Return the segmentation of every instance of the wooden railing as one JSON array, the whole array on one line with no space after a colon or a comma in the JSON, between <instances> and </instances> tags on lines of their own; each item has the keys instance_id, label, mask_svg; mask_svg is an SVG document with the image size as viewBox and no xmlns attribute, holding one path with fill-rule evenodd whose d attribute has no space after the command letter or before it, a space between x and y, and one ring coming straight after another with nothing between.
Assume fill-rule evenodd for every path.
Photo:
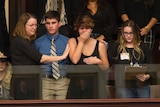
<instances>
[{"instance_id":1,"label":"wooden railing","mask_svg":"<svg viewBox=\"0 0 160 107\"><path fill-rule=\"evenodd\" d=\"M50 106L55 107L159 107L160 105L160 99L156 99L158 98L154 99L99 99L89 100L85 99L81 100L79 99L75 100L69 99L71 100L0 100L0 107L52 107Z\"/></svg>"}]
</instances>

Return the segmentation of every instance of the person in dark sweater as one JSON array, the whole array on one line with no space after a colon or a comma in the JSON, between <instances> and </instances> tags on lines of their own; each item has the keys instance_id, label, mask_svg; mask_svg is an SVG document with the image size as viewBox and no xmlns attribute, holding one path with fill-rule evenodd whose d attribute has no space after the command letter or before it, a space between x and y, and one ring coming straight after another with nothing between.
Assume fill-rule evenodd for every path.
<instances>
[{"instance_id":1,"label":"person in dark sweater","mask_svg":"<svg viewBox=\"0 0 160 107\"><path fill-rule=\"evenodd\" d=\"M78 10L77 15L74 15L75 18L73 19L76 20L80 15L80 17L84 15L88 15L89 17L93 19L95 26L94 25L93 30L91 36L92 37L96 39L101 39L102 41L102 39L108 42L108 41L112 41L112 36L116 27L116 20L115 13L113 8L109 3L104 0L85 0L82 6L82 9Z\"/></svg>"},{"instance_id":2,"label":"person in dark sweater","mask_svg":"<svg viewBox=\"0 0 160 107\"><path fill-rule=\"evenodd\" d=\"M134 79L128 80L130 81L125 80L125 82L123 82L122 77L124 73L123 71L124 71L123 65L125 66L129 66L133 67L135 66L139 66L142 64L150 64L152 61L151 54L148 48L147 49L147 44L140 40L140 30L139 28L133 20L126 20L122 25L118 36L118 40L117 41L112 43L108 48L108 54L110 65L112 66L116 64L122 65L122 70L121 68L117 68L117 71L115 71L115 79L119 79L116 84L118 97L123 98L149 98L150 96L150 91L149 84L151 75L148 73L144 73L135 75ZM117 72L120 75L116 75Z\"/></svg>"},{"instance_id":3,"label":"person in dark sweater","mask_svg":"<svg viewBox=\"0 0 160 107\"><path fill-rule=\"evenodd\" d=\"M123 22L130 19L135 21L138 25L140 28L141 40L148 44L148 47L152 50L154 44L155 38L154 29L153 29L156 24L158 21L160 17L160 10L159 5L160 7L160 1L158 0L118 0L118 10L119 15Z\"/></svg>"}]
</instances>

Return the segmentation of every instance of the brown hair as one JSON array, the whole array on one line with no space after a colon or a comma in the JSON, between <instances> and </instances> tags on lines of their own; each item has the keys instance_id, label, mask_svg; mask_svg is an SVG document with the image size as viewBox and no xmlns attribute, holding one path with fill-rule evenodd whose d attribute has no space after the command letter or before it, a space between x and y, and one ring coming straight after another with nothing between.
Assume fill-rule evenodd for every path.
<instances>
[{"instance_id":1,"label":"brown hair","mask_svg":"<svg viewBox=\"0 0 160 107\"><path fill-rule=\"evenodd\" d=\"M73 28L76 30L80 27L91 28L91 30L94 26L94 22L89 16L85 15L81 17L78 17L75 23L74 24L75 27Z\"/></svg>"},{"instance_id":2,"label":"brown hair","mask_svg":"<svg viewBox=\"0 0 160 107\"><path fill-rule=\"evenodd\" d=\"M50 19L54 19L58 20L59 23L60 19L60 15L58 11L48 11L45 15L45 21L48 17Z\"/></svg>"},{"instance_id":3,"label":"brown hair","mask_svg":"<svg viewBox=\"0 0 160 107\"><path fill-rule=\"evenodd\" d=\"M30 37L27 35L25 28L25 26L27 22L30 18L34 18L37 19L36 16L30 13L23 13L19 18L13 33L14 38L16 36L20 36L24 38L29 40L30 41L35 39L36 38L36 34Z\"/></svg>"}]
</instances>

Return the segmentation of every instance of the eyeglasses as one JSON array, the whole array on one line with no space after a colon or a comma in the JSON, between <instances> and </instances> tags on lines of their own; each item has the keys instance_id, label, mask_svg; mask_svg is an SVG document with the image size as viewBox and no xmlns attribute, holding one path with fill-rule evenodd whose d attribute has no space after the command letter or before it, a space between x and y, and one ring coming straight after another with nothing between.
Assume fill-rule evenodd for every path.
<instances>
[{"instance_id":1,"label":"eyeglasses","mask_svg":"<svg viewBox=\"0 0 160 107\"><path fill-rule=\"evenodd\" d=\"M26 24L27 26L32 27L38 27L38 24Z\"/></svg>"},{"instance_id":2,"label":"eyeglasses","mask_svg":"<svg viewBox=\"0 0 160 107\"><path fill-rule=\"evenodd\" d=\"M6 59L0 58L0 62L6 62Z\"/></svg>"},{"instance_id":3,"label":"eyeglasses","mask_svg":"<svg viewBox=\"0 0 160 107\"><path fill-rule=\"evenodd\" d=\"M126 36L129 35L133 35L133 32L124 32L125 37Z\"/></svg>"}]
</instances>

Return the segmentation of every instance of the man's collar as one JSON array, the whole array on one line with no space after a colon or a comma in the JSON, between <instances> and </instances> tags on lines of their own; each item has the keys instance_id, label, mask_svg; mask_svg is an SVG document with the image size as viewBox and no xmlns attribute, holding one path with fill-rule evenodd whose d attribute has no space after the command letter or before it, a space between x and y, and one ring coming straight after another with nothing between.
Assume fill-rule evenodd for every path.
<instances>
[{"instance_id":1,"label":"man's collar","mask_svg":"<svg viewBox=\"0 0 160 107\"><path fill-rule=\"evenodd\" d=\"M55 41L58 37L59 33L53 36L48 33L47 34L47 35L50 40L54 39Z\"/></svg>"}]
</instances>

